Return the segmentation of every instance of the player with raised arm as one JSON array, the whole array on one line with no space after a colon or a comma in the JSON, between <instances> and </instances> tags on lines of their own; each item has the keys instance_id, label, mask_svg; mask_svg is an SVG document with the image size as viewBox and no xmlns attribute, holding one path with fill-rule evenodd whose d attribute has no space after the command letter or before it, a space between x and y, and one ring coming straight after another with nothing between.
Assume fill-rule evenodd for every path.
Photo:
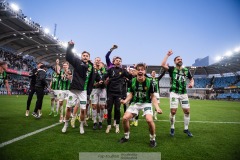
<instances>
[{"instance_id":1,"label":"player with raised arm","mask_svg":"<svg viewBox=\"0 0 240 160\"><path fill-rule=\"evenodd\" d=\"M59 101L59 105L60 117L59 122L62 123L63 121L63 110L64 112L63 105L63 101L67 98L68 92L69 91L72 77L72 74L70 70L69 69L69 64L66 60L63 64L63 71L62 69L60 73L60 77L59 88L60 92L59 92L57 97Z\"/></svg>"},{"instance_id":2,"label":"player with raised arm","mask_svg":"<svg viewBox=\"0 0 240 160\"><path fill-rule=\"evenodd\" d=\"M163 60L161 65L165 70L169 72L169 75L171 79L170 98L170 122L171 126L170 135L174 137L175 129L174 125L175 121L175 114L176 114L179 102L180 102L180 106L181 106L184 113L184 133L186 133L189 137L193 136L191 132L188 129L189 124L190 120L190 106L186 88L187 86L186 81L187 77L190 81L188 85L189 88L192 88L194 85L194 80L188 68L184 67L183 66L182 58L180 56L176 56L174 59L175 67L173 66L168 66L166 62L167 62L169 55L170 57L173 53L171 49L166 55Z\"/></svg>"},{"instance_id":3,"label":"player with raised arm","mask_svg":"<svg viewBox=\"0 0 240 160\"><path fill-rule=\"evenodd\" d=\"M54 67L54 72L52 73L52 77L49 88L50 88L51 105L51 110L49 114L50 117L53 113L54 115L55 118L58 114L59 104L59 100L58 102L57 96L59 93L60 92L59 87L60 77L60 73L61 69L59 63L59 59L56 59L56 65ZM56 111L54 111L54 106L55 108L54 101L56 105Z\"/></svg>"},{"instance_id":4,"label":"player with raised arm","mask_svg":"<svg viewBox=\"0 0 240 160\"><path fill-rule=\"evenodd\" d=\"M70 86L70 89L68 93L67 105L65 106L67 107L65 121L64 127L62 128L62 132L65 133L68 127L68 124L71 112L71 107L77 106L77 107L74 111L73 116L73 118L75 118L77 114L78 106L80 105L80 134L84 134L84 126L86 110L87 100L87 95L91 95L90 94L92 90L94 79L94 70L93 65L90 60L90 55L87 51L83 51L81 55L81 59L75 55L72 51L74 44L71 40L68 44L68 46L66 54L66 60L72 65L74 69L72 78L72 82Z\"/></svg>"}]
</instances>

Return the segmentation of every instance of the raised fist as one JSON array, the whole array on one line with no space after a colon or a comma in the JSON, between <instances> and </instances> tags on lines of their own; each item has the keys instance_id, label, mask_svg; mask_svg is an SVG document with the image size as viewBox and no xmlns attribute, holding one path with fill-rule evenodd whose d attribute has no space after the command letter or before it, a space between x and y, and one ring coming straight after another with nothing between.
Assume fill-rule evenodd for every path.
<instances>
[{"instance_id":1,"label":"raised fist","mask_svg":"<svg viewBox=\"0 0 240 160\"><path fill-rule=\"evenodd\" d=\"M117 45L113 45L111 49L110 48L111 51L118 48L118 46Z\"/></svg>"},{"instance_id":2,"label":"raised fist","mask_svg":"<svg viewBox=\"0 0 240 160\"><path fill-rule=\"evenodd\" d=\"M74 46L74 42L72 40L68 42L68 45L72 47Z\"/></svg>"},{"instance_id":3,"label":"raised fist","mask_svg":"<svg viewBox=\"0 0 240 160\"><path fill-rule=\"evenodd\" d=\"M172 49L171 51L170 49L167 54L169 56L171 56L173 53Z\"/></svg>"}]
</instances>

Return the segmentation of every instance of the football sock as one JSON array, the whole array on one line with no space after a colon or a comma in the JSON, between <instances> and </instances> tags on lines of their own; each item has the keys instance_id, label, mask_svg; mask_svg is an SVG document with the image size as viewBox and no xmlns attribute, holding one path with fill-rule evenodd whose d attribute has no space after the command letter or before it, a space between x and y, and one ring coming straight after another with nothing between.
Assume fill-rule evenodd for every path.
<instances>
[{"instance_id":1,"label":"football sock","mask_svg":"<svg viewBox=\"0 0 240 160\"><path fill-rule=\"evenodd\" d=\"M190 114L184 114L184 130L187 130L188 128L188 127L190 120Z\"/></svg>"},{"instance_id":2,"label":"football sock","mask_svg":"<svg viewBox=\"0 0 240 160\"><path fill-rule=\"evenodd\" d=\"M174 129L175 127L174 128L175 120L175 115L172 115L170 112L170 116L169 114L171 128Z\"/></svg>"}]
</instances>

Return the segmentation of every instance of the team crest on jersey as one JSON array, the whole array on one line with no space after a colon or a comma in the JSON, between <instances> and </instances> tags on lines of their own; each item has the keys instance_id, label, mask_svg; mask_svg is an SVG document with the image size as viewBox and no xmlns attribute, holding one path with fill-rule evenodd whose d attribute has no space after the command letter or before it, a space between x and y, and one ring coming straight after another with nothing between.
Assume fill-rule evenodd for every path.
<instances>
[{"instance_id":1,"label":"team crest on jersey","mask_svg":"<svg viewBox=\"0 0 240 160\"><path fill-rule=\"evenodd\" d=\"M175 97L172 97L172 101L174 102L175 101Z\"/></svg>"},{"instance_id":2,"label":"team crest on jersey","mask_svg":"<svg viewBox=\"0 0 240 160\"><path fill-rule=\"evenodd\" d=\"M70 102L73 98L72 96L69 96L69 97Z\"/></svg>"}]
</instances>

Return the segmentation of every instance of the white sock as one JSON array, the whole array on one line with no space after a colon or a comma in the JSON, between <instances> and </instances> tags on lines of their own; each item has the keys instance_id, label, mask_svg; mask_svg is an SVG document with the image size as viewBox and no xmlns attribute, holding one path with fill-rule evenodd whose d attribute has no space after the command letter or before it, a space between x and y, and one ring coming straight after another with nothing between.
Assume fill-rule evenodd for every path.
<instances>
[{"instance_id":1,"label":"white sock","mask_svg":"<svg viewBox=\"0 0 240 160\"><path fill-rule=\"evenodd\" d=\"M59 107L60 111L60 117L63 117L63 105L62 105Z\"/></svg>"},{"instance_id":2,"label":"white sock","mask_svg":"<svg viewBox=\"0 0 240 160\"><path fill-rule=\"evenodd\" d=\"M57 114L58 113L59 107L59 101L57 101L56 110Z\"/></svg>"},{"instance_id":3,"label":"white sock","mask_svg":"<svg viewBox=\"0 0 240 160\"><path fill-rule=\"evenodd\" d=\"M54 112L54 110L55 102L52 102L51 105L51 111Z\"/></svg>"},{"instance_id":4,"label":"white sock","mask_svg":"<svg viewBox=\"0 0 240 160\"><path fill-rule=\"evenodd\" d=\"M188 128L188 127L190 120L190 114L184 114L184 130L187 130Z\"/></svg>"},{"instance_id":5,"label":"white sock","mask_svg":"<svg viewBox=\"0 0 240 160\"><path fill-rule=\"evenodd\" d=\"M150 138L151 142L153 139L155 141L156 134L152 135L150 133Z\"/></svg>"},{"instance_id":6,"label":"white sock","mask_svg":"<svg viewBox=\"0 0 240 160\"><path fill-rule=\"evenodd\" d=\"M104 114L107 114L107 109L104 109Z\"/></svg>"},{"instance_id":7,"label":"white sock","mask_svg":"<svg viewBox=\"0 0 240 160\"><path fill-rule=\"evenodd\" d=\"M174 129L175 127L174 128L175 120L175 115L173 116L170 112L170 116L169 114L171 128Z\"/></svg>"},{"instance_id":8,"label":"white sock","mask_svg":"<svg viewBox=\"0 0 240 160\"><path fill-rule=\"evenodd\" d=\"M100 108L99 118L99 122L102 122L103 117L104 113L102 112L105 112L101 109Z\"/></svg>"},{"instance_id":9,"label":"white sock","mask_svg":"<svg viewBox=\"0 0 240 160\"><path fill-rule=\"evenodd\" d=\"M97 110L95 109L96 110L92 110L92 114L93 122L96 123L97 115Z\"/></svg>"},{"instance_id":10,"label":"white sock","mask_svg":"<svg viewBox=\"0 0 240 160\"><path fill-rule=\"evenodd\" d=\"M65 120L65 126L68 126L69 120Z\"/></svg>"},{"instance_id":11,"label":"white sock","mask_svg":"<svg viewBox=\"0 0 240 160\"><path fill-rule=\"evenodd\" d=\"M100 118L100 113L97 113L97 117L99 121Z\"/></svg>"},{"instance_id":12,"label":"white sock","mask_svg":"<svg viewBox=\"0 0 240 160\"><path fill-rule=\"evenodd\" d=\"M125 138L128 139L129 139L130 133L131 132L127 132L125 133L124 134Z\"/></svg>"},{"instance_id":13,"label":"white sock","mask_svg":"<svg viewBox=\"0 0 240 160\"><path fill-rule=\"evenodd\" d=\"M83 127L84 125L84 121L81 121L80 123L80 127Z\"/></svg>"}]
</instances>

